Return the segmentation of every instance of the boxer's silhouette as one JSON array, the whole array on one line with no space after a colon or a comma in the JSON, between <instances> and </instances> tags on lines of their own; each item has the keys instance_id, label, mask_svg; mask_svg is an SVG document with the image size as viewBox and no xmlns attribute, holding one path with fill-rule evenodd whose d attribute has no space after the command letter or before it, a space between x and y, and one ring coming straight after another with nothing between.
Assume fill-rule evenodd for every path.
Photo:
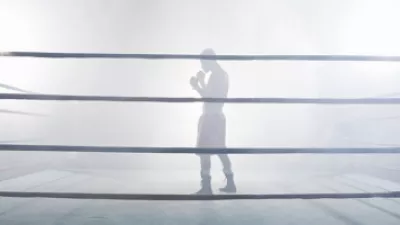
<instances>
[{"instance_id":1,"label":"boxer's silhouette","mask_svg":"<svg viewBox=\"0 0 400 225\"><path fill-rule=\"evenodd\" d=\"M224 103L203 103L203 113L199 119L198 126L197 147L204 148L226 148L226 119L223 110ZM229 85L229 79L228 75L214 59L202 59L201 64L202 70L199 71L196 76L191 77L190 82L192 88L198 92L201 97L210 98L226 98L228 93ZM211 169L211 154L197 154L200 158L201 168L201 189L195 194L207 195L212 194L210 169ZM219 190L223 192L236 192L236 187L234 181L233 173L231 167L231 162L227 154L220 154L219 157L223 165L223 171L227 179L227 185ZM211 49L206 49L200 54L205 55L215 56L215 52ZM206 80L206 74L210 73L207 83Z\"/></svg>"}]
</instances>

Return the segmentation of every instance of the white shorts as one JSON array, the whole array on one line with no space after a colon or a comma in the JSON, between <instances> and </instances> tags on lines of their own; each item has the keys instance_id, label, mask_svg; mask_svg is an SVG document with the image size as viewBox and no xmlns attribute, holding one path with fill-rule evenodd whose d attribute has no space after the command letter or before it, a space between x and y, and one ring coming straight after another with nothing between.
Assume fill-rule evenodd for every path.
<instances>
[{"instance_id":1,"label":"white shorts","mask_svg":"<svg viewBox=\"0 0 400 225\"><path fill-rule=\"evenodd\" d=\"M197 147L204 148L220 148L218 147L224 148L226 145L226 119L223 113L217 114L203 114L199 119L198 126L198 130Z\"/></svg>"}]
</instances>

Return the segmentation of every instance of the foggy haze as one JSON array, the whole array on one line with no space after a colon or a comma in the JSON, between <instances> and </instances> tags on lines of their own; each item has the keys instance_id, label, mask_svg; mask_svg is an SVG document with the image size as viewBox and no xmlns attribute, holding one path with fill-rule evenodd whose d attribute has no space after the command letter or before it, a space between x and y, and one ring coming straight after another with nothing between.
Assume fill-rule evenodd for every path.
<instances>
[{"instance_id":1,"label":"foggy haze","mask_svg":"<svg viewBox=\"0 0 400 225\"><path fill-rule=\"evenodd\" d=\"M400 18L397 12L400 2L393 0L344 0L330 1L308 0L257 0L239 1L135 0L0 0L0 51L86 52L107 53L151 53L198 54L205 48L213 48L219 54L357 54L400 55L399 34L395 29ZM38 117L1 113L0 122L1 142L20 141L30 144L193 147L196 143L197 121L201 113L201 103L104 103L25 101L1 100L0 110L26 111L46 115ZM225 109L227 120L227 147L359 147L396 146L400 143L396 136L400 128L395 118L400 112L398 106L356 106L249 104L226 104ZM189 80L200 68L200 62L193 60L158 60L63 59L0 58L1 78L0 83L43 94L179 97L198 97L189 84ZM399 93L400 68L398 63L350 62L231 62L221 61L221 65L230 76L229 97L305 97L309 98L328 97L379 97ZM180 167L197 168L198 158L190 155L173 156L80 154L60 154L76 158L98 158L102 161L113 160L154 168ZM305 156L269 156L259 158L259 165L270 166L314 158ZM256 160L250 156L233 156L234 166L245 168L255 164ZM1 87L1 92L18 93ZM34 153L15 153L20 156Z\"/></svg>"}]
</instances>

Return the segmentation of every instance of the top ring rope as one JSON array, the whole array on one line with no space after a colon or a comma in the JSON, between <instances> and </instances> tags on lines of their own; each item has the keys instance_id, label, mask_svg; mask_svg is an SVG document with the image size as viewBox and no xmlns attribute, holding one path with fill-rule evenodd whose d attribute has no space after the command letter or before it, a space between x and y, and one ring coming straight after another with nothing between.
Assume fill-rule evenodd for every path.
<instances>
[{"instance_id":1,"label":"top ring rope","mask_svg":"<svg viewBox=\"0 0 400 225\"><path fill-rule=\"evenodd\" d=\"M165 59L188 60L201 60L199 59L208 60L235 61L308 61L369 61L392 62L400 62L400 56L389 56L367 55L207 55L185 54L125 54L103 53L76 53L54 52L35 52L13 51L11 52L0 52L0 57L24 57L47 58L100 58L107 59L105 58L114 59L136 59L159 60Z\"/></svg>"}]
</instances>

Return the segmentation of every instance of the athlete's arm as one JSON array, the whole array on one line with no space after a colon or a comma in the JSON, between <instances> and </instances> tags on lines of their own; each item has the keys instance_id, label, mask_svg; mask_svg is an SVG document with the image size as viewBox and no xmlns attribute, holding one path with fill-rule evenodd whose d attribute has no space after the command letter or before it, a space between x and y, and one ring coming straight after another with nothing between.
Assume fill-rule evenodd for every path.
<instances>
[{"instance_id":1,"label":"athlete's arm","mask_svg":"<svg viewBox=\"0 0 400 225\"><path fill-rule=\"evenodd\" d=\"M204 89L207 87L205 81L205 76L206 76L204 72L203 71L199 71L196 75L196 76L198 80L199 86Z\"/></svg>"},{"instance_id":2,"label":"athlete's arm","mask_svg":"<svg viewBox=\"0 0 400 225\"><path fill-rule=\"evenodd\" d=\"M205 97L207 97L207 86L205 82L205 74L201 71L199 71L195 77L191 77L190 82L193 89L198 92L199 95L204 98Z\"/></svg>"},{"instance_id":3,"label":"athlete's arm","mask_svg":"<svg viewBox=\"0 0 400 225\"><path fill-rule=\"evenodd\" d=\"M202 88L198 86L199 87L195 87L194 90L196 90L201 97L203 98L207 97L206 89Z\"/></svg>"}]
</instances>

